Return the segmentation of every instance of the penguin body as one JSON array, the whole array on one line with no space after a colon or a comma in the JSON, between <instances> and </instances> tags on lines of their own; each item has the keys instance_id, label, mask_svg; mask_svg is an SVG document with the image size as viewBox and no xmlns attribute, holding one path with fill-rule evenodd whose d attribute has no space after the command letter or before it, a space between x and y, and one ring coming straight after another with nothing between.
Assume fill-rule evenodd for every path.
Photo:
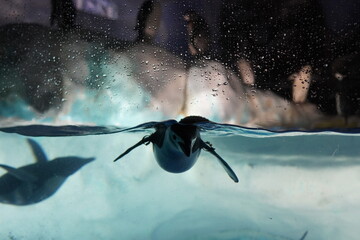
<instances>
[{"instance_id":1,"label":"penguin body","mask_svg":"<svg viewBox=\"0 0 360 240\"><path fill-rule=\"evenodd\" d=\"M200 128L194 124L196 123L203 122L210 122L206 118L190 116L183 119L179 122L174 120L155 124L154 127L156 131L151 136L146 136L139 142L128 149L113 161L116 161L124 156L137 147L143 144L149 145L151 142L153 145L154 156L160 167L169 172L176 173L184 172L193 167L197 160L202 149L206 150L215 156L231 178L238 183L238 179L236 175L230 167L215 151L211 144L203 141L200 136Z\"/></svg>"},{"instance_id":2,"label":"penguin body","mask_svg":"<svg viewBox=\"0 0 360 240\"><path fill-rule=\"evenodd\" d=\"M29 139L28 142L32 149L37 161L36 163L28 165L18 168L14 168L8 165L0 164L1 168L5 169L7 173L0 177L0 202L2 203L16 205L28 205L40 202L48 198L54 194L66 180L70 176L86 164L94 160L94 158L87 158L73 157L75 156L57 158L51 161L48 161L46 156L39 144L33 140Z\"/></svg>"}]
</instances>

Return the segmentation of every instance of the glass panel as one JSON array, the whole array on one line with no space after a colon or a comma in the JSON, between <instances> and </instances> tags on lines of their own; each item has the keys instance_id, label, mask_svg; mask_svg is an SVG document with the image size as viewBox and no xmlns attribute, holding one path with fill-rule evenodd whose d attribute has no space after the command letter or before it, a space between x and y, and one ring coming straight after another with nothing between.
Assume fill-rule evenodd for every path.
<instances>
[{"instance_id":1,"label":"glass panel","mask_svg":"<svg viewBox=\"0 0 360 240\"><path fill-rule=\"evenodd\" d=\"M233 0L126 1L122 0L0 0L0 239L267 239L357 239L360 209L359 150L360 141L359 20L359 2L355 0L342 1L326 0L237 1Z\"/></svg>"}]
</instances>

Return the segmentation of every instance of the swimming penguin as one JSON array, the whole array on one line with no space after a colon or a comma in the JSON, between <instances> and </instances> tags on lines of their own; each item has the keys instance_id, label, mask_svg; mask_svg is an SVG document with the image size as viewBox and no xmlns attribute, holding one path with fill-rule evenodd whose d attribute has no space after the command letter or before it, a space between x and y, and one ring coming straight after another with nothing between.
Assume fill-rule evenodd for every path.
<instances>
[{"instance_id":1,"label":"swimming penguin","mask_svg":"<svg viewBox=\"0 0 360 240\"><path fill-rule=\"evenodd\" d=\"M178 122L176 120L158 123L153 126L156 130L152 135L146 136L136 144L128 149L114 160L114 162L121 158L137 147L143 144L148 145L149 143L153 143L153 149L156 160L161 167L168 172L179 173L187 171L194 165L198 158L202 149L207 151L214 155L234 182L238 182L237 176L227 163L217 154L211 144L202 140L200 136L200 128L194 124L196 123L203 122L210 122L206 119L201 117L191 116L185 118Z\"/></svg>"},{"instance_id":2,"label":"swimming penguin","mask_svg":"<svg viewBox=\"0 0 360 240\"><path fill-rule=\"evenodd\" d=\"M29 139L27 140L36 158L36 163L24 166L19 168L14 168L0 163L1 168L5 169L7 173L0 177L0 202L3 203L15 205L28 205L37 203L46 199L53 195L65 181L70 176L86 164L94 160L94 158L64 157L57 158L51 161L48 161L46 156L39 144L33 140Z\"/></svg>"}]
</instances>

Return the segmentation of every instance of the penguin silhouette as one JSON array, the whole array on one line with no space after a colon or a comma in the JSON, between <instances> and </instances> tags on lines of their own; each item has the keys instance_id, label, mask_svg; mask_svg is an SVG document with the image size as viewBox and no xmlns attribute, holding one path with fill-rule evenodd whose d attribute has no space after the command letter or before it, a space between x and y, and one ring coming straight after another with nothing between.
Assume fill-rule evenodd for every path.
<instances>
[{"instance_id":1,"label":"penguin silhouette","mask_svg":"<svg viewBox=\"0 0 360 240\"><path fill-rule=\"evenodd\" d=\"M33 140L28 139L28 142L31 147L36 159L36 163L24 166L19 168L14 168L0 163L1 168L5 169L7 173L0 177L0 202L3 203L15 205L28 205L40 202L50 197L56 192L69 176L73 174L86 164L94 160L94 158L82 158L73 156L57 158L49 162L46 155L39 144Z\"/></svg>"},{"instance_id":2,"label":"penguin silhouette","mask_svg":"<svg viewBox=\"0 0 360 240\"><path fill-rule=\"evenodd\" d=\"M203 117L191 116L183 119L178 122L174 120L154 124L155 131L151 136L146 136L136 144L128 149L114 160L114 162L121 158L137 147L143 144L147 145L153 142L153 149L156 161L157 161L161 168L169 172L176 173L184 172L190 169L196 162L202 149L207 151L214 155L234 182L238 182L238 179L235 173L225 161L225 160L218 155L215 150L209 142L205 142L201 139L199 127L195 125L195 123L204 122L211 122Z\"/></svg>"}]
</instances>

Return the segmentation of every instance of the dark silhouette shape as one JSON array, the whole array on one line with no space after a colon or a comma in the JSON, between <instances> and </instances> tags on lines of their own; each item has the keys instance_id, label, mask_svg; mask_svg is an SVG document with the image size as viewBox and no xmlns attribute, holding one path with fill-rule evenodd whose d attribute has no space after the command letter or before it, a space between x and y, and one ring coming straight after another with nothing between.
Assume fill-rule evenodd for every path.
<instances>
[{"instance_id":1,"label":"dark silhouette shape","mask_svg":"<svg viewBox=\"0 0 360 240\"><path fill-rule=\"evenodd\" d=\"M5 169L8 173L0 177L0 202L3 203L15 205L28 205L40 202L50 197L56 192L69 176L73 174L86 164L94 160L94 158L82 158L73 156L57 158L51 161L48 160L40 145L36 142L28 138L28 142L31 147L36 159L36 163L24 166L19 168L14 168L0 163L1 168Z\"/></svg>"},{"instance_id":2,"label":"dark silhouette shape","mask_svg":"<svg viewBox=\"0 0 360 240\"><path fill-rule=\"evenodd\" d=\"M344 56L337 59L333 62L332 69L332 73L337 82L336 95L336 103L337 113L345 118L346 123L348 118L353 115L360 115L360 89L360 54L352 54L350 55Z\"/></svg>"},{"instance_id":3,"label":"dark silhouette shape","mask_svg":"<svg viewBox=\"0 0 360 240\"><path fill-rule=\"evenodd\" d=\"M190 10L184 13L184 20L186 21L187 31L188 31L189 47L190 54L194 56L203 56L208 54L209 53L210 43L210 35L211 35L209 26L205 19L200 15L194 11Z\"/></svg>"},{"instance_id":4,"label":"dark silhouette shape","mask_svg":"<svg viewBox=\"0 0 360 240\"><path fill-rule=\"evenodd\" d=\"M243 1L228 0L223 3L220 16L221 26L221 35L220 42L222 43L223 61L237 70L245 83L255 84L258 89L270 90L297 103L314 102L310 91L319 91L319 88L324 88L324 84L313 84L320 73L319 69L324 65L323 59L325 32L323 15L317 0L291 0L271 1L259 0L251 1L247 0Z\"/></svg>"},{"instance_id":5,"label":"dark silhouette shape","mask_svg":"<svg viewBox=\"0 0 360 240\"><path fill-rule=\"evenodd\" d=\"M60 29L66 31L68 31L75 28L76 17L77 13L75 6L72 0L53 0L51 1L52 7L50 21L51 26L55 26L54 25L56 21L59 28Z\"/></svg>"},{"instance_id":6,"label":"dark silhouette shape","mask_svg":"<svg viewBox=\"0 0 360 240\"><path fill-rule=\"evenodd\" d=\"M208 122L210 121L202 117L190 116L192 117L187 117L178 122L174 120L154 124L153 127L157 130L152 135L146 136L136 144L128 149L113 161L116 161L124 156L134 149L143 144L147 145L153 142L153 148L155 157L159 165L166 171L174 173L179 173L187 171L194 165L198 158L202 148L214 155L233 181L238 183L238 179L236 175L230 167L215 151L211 144L202 140L200 136L200 128L194 124L201 122Z\"/></svg>"},{"instance_id":7,"label":"dark silhouette shape","mask_svg":"<svg viewBox=\"0 0 360 240\"><path fill-rule=\"evenodd\" d=\"M137 22L135 28L135 29L138 33L137 40L139 42L151 42L153 41L155 37L160 24L161 12L161 6L159 2L152 0L148 0L144 2L143 2L137 16Z\"/></svg>"}]
</instances>

